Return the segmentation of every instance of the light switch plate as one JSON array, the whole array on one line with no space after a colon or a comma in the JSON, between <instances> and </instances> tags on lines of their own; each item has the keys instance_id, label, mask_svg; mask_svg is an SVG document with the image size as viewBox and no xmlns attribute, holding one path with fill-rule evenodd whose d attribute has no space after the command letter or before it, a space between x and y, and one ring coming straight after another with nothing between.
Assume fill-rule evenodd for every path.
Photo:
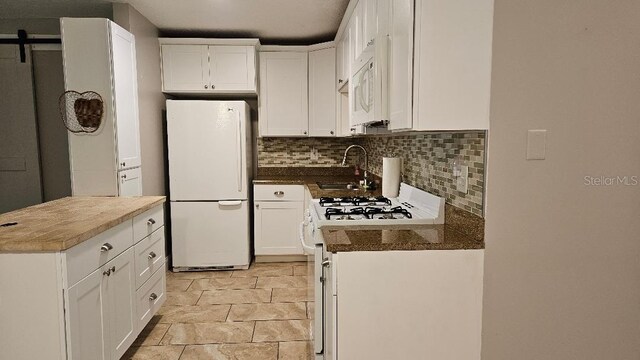
<instances>
[{"instance_id":1,"label":"light switch plate","mask_svg":"<svg viewBox=\"0 0 640 360\"><path fill-rule=\"evenodd\" d=\"M541 130L528 130L527 139L527 149L526 160L544 160L546 157L546 136L547 130L543 129Z\"/></svg>"},{"instance_id":2,"label":"light switch plate","mask_svg":"<svg viewBox=\"0 0 640 360\"><path fill-rule=\"evenodd\" d=\"M460 192L464 193L468 193L468 166L460 166L460 170L461 170L459 175L456 179L456 189Z\"/></svg>"}]
</instances>

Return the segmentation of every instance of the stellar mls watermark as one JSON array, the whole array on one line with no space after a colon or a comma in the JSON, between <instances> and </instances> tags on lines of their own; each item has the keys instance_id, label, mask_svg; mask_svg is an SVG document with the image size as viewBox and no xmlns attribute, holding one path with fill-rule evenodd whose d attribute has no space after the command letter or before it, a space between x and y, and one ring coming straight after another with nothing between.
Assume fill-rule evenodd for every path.
<instances>
[{"instance_id":1,"label":"stellar mls watermark","mask_svg":"<svg viewBox=\"0 0 640 360\"><path fill-rule=\"evenodd\" d=\"M588 176L584 176L584 185L589 186L637 186L640 182L640 178L634 175L632 176L625 175L623 176L590 176L586 175Z\"/></svg>"}]
</instances>

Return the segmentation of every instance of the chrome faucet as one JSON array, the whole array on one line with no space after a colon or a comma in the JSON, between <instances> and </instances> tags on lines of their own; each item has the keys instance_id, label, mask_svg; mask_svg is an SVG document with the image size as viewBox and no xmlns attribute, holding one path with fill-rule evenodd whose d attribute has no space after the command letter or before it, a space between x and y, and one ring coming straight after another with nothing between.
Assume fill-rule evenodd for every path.
<instances>
[{"instance_id":1,"label":"chrome faucet","mask_svg":"<svg viewBox=\"0 0 640 360\"><path fill-rule=\"evenodd\" d=\"M369 185L368 180L368 156L367 152L365 148L359 145L350 145L345 151L344 156L342 162L342 166L346 166L346 162L348 153L353 147L361 149L364 153L365 157L364 172L364 186L366 189Z\"/></svg>"}]
</instances>

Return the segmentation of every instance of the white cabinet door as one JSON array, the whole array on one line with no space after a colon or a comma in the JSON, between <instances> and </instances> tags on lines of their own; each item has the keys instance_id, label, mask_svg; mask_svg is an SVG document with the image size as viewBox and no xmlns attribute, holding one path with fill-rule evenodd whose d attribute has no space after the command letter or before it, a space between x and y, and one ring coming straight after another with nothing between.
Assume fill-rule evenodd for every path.
<instances>
[{"instance_id":1,"label":"white cabinet door","mask_svg":"<svg viewBox=\"0 0 640 360\"><path fill-rule=\"evenodd\" d=\"M141 165L138 107L138 93L136 63L135 40L133 35L115 24L111 24L113 86L115 101L115 118L117 142L117 153L118 169L133 168Z\"/></svg>"},{"instance_id":2,"label":"white cabinet door","mask_svg":"<svg viewBox=\"0 0 640 360\"><path fill-rule=\"evenodd\" d=\"M308 132L308 54L304 52L261 52L260 57L260 88L259 111L260 136L306 136Z\"/></svg>"},{"instance_id":3,"label":"white cabinet door","mask_svg":"<svg viewBox=\"0 0 640 360\"><path fill-rule=\"evenodd\" d=\"M256 202L256 206L254 214L255 219L255 255L302 255L303 251L299 239L299 226L303 218L303 201L297 201L295 202Z\"/></svg>"},{"instance_id":4,"label":"white cabinet door","mask_svg":"<svg viewBox=\"0 0 640 360\"><path fill-rule=\"evenodd\" d=\"M135 298L135 280L134 249L130 248L103 266L103 270L108 272L106 287L109 331L109 344L111 351L111 359L117 360L123 355L136 338L136 320L134 300Z\"/></svg>"},{"instance_id":5,"label":"white cabinet door","mask_svg":"<svg viewBox=\"0 0 640 360\"><path fill-rule=\"evenodd\" d=\"M210 62L210 84L212 90L221 91L232 91L236 90L251 91L255 92L256 88L255 65L255 47L251 46L217 46L209 46Z\"/></svg>"},{"instance_id":6,"label":"white cabinet door","mask_svg":"<svg viewBox=\"0 0 640 360\"><path fill-rule=\"evenodd\" d=\"M364 1L359 1L355 8L351 19L352 37L353 61L359 57L362 53L365 47L364 36L364 21L365 11L364 13L365 6Z\"/></svg>"},{"instance_id":7,"label":"white cabinet door","mask_svg":"<svg viewBox=\"0 0 640 360\"><path fill-rule=\"evenodd\" d=\"M493 0L452 0L448 1L426 0L416 0L415 5L414 90L413 130L451 130L488 129L489 124L493 15Z\"/></svg>"},{"instance_id":8,"label":"white cabinet door","mask_svg":"<svg viewBox=\"0 0 640 360\"><path fill-rule=\"evenodd\" d=\"M370 45L373 45L373 41L376 37L378 29L378 23L377 12L378 0L362 0L363 3L361 13L363 17L362 29L363 33L362 43L364 48L363 49Z\"/></svg>"},{"instance_id":9,"label":"white cabinet door","mask_svg":"<svg viewBox=\"0 0 640 360\"><path fill-rule=\"evenodd\" d=\"M413 49L413 0L392 0L390 6L389 67L389 113L390 117L389 130L412 129L412 124Z\"/></svg>"},{"instance_id":10,"label":"white cabinet door","mask_svg":"<svg viewBox=\"0 0 640 360\"><path fill-rule=\"evenodd\" d=\"M201 91L209 89L209 57L207 45L162 45L162 61L163 83L163 91L193 91L197 90Z\"/></svg>"},{"instance_id":11,"label":"white cabinet door","mask_svg":"<svg viewBox=\"0 0 640 360\"><path fill-rule=\"evenodd\" d=\"M309 136L320 137L331 137L335 136L336 130L336 92L334 82L336 71L336 48L321 49L323 50L311 51L309 54Z\"/></svg>"},{"instance_id":12,"label":"white cabinet door","mask_svg":"<svg viewBox=\"0 0 640 360\"><path fill-rule=\"evenodd\" d=\"M119 196L142 196L142 187L141 168L137 166L137 168L125 170L119 172Z\"/></svg>"},{"instance_id":13,"label":"white cabinet door","mask_svg":"<svg viewBox=\"0 0 640 360\"><path fill-rule=\"evenodd\" d=\"M103 269L97 269L88 276L73 286L68 291L68 328L70 347L70 358L74 360L107 360L111 358L109 341L107 331L106 318L107 314L105 308L107 304L106 293L106 282L103 282Z\"/></svg>"}]
</instances>

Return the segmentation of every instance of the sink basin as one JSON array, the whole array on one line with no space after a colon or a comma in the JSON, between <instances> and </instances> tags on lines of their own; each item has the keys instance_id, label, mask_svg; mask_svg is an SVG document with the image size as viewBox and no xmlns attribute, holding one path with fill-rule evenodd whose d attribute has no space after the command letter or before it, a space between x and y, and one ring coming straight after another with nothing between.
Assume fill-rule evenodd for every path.
<instances>
[{"instance_id":1,"label":"sink basin","mask_svg":"<svg viewBox=\"0 0 640 360\"><path fill-rule=\"evenodd\" d=\"M354 183L325 183L317 182L318 187L323 190L358 190L359 186Z\"/></svg>"}]
</instances>

